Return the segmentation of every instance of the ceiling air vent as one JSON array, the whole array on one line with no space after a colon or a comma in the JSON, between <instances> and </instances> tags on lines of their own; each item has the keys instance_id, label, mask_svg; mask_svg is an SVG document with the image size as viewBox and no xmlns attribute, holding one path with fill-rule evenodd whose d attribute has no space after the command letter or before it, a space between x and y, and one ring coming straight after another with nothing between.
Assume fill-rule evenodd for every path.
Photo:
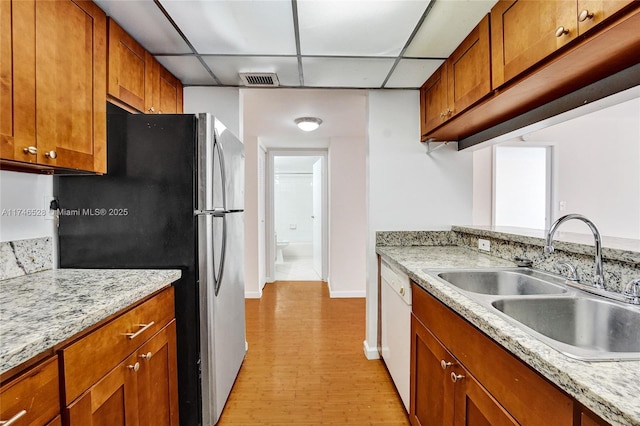
<instances>
[{"instance_id":1,"label":"ceiling air vent","mask_svg":"<svg viewBox=\"0 0 640 426\"><path fill-rule=\"evenodd\" d=\"M277 75L274 73L239 73L240 77L244 85L248 87L275 87L279 86L279 81Z\"/></svg>"}]
</instances>

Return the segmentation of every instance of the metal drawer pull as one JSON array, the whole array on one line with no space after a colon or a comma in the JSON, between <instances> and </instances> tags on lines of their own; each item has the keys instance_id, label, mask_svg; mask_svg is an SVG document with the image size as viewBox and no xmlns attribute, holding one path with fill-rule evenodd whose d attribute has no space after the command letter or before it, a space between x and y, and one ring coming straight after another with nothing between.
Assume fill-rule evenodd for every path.
<instances>
[{"instance_id":1,"label":"metal drawer pull","mask_svg":"<svg viewBox=\"0 0 640 426\"><path fill-rule=\"evenodd\" d=\"M147 354L143 354L139 355L139 357L146 360L150 360L152 358L153 354L150 352L145 353Z\"/></svg>"},{"instance_id":2,"label":"metal drawer pull","mask_svg":"<svg viewBox=\"0 0 640 426\"><path fill-rule=\"evenodd\" d=\"M457 382L465 378L465 376L463 375L458 375L454 372L451 373L451 378L452 382L456 383Z\"/></svg>"},{"instance_id":3,"label":"metal drawer pull","mask_svg":"<svg viewBox=\"0 0 640 426\"><path fill-rule=\"evenodd\" d=\"M585 9L583 9L580 13L578 17L579 22L583 22L587 20L588 19L593 19L594 15L594 12L590 12L589 10Z\"/></svg>"},{"instance_id":4,"label":"metal drawer pull","mask_svg":"<svg viewBox=\"0 0 640 426\"><path fill-rule=\"evenodd\" d=\"M555 32L555 36L558 37L558 38L563 36L569 34L569 30L562 26L561 26L557 28Z\"/></svg>"},{"instance_id":5,"label":"metal drawer pull","mask_svg":"<svg viewBox=\"0 0 640 426\"><path fill-rule=\"evenodd\" d=\"M128 365L127 368L135 372L138 372L140 367L140 366L139 362L137 362L133 365Z\"/></svg>"},{"instance_id":6,"label":"metal drawer pull","mask_svg":"<svg viewBox=\"0 0 640 426\"><path fill-rule=\"evenodd\" d=\"M4 421L0 420L0 425L5 426L9 426L13 424L22 417L27 414L27 410L22 410L16 414L8 420Z\"/></svg>"},{"instance_id":7,"label":"metal drawer pull","mask_svg":"<svg viewBox=\"0 0 640 426\"><path fill-rule=\"evenodd\" d=\"M454 363L445 361L446 360L441 360L440 364L442 369L445 370L449 367L454 365Z\"/></svg>"},{"instance_id":8,"label":"metal drawer pull","mask_svg":"<svg viewBox=\"0 0 640 426\"><path fill-rule=\"evenodd\" d=\"M33 146L30 146L22 149L24 154L37 155L37 148Z\"/></svg>"},{"instance_id":9,"label":"metal drawer pull","mask_svg":"<svg viewBox=\"0 0 640 426\"><path fill-rule=\"evenodd\" d=\"M132 340L137 337L144 332L149 328L154 325L154 321L149 322L151 323L145 324L137 324L142 328L136 332L134 333L125 333L126 337L127 335L130 340Z\"/></svg>"}]
</instances>

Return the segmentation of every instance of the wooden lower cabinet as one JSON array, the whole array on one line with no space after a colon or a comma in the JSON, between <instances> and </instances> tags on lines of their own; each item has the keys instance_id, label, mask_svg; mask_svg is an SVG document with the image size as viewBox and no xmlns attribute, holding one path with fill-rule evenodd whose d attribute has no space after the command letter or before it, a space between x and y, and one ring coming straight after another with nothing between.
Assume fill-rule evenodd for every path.
<instances>
[{"instance_id":1,"label":"wooden lower cabinet","mask_svg":"<svg viewBox=\"0 0 640 426\"><path fill-rule=\"evenodd\" d=\"M412 282L412 306L410 374L410 422L415 426L463 425L470 426L550 425L559 426L606 426L606 422L584 408L576 401L488 337L416 284Z\"/></svg>"},{"instance_id":2,"label":"wooden lower cabinet","mask_svg":"<svg viewBox=\"0 0 640 426\"><path fill-rule=\"evenodd\" d=\"M27 370L16 378L6 383L2 383L0 390L0 424L14 420L11 424L25 426L59 425L60 402L59 393L58 358L54 356Z\"/></svg>"},{"instance_id":3,"label":"wooden lower cabinet","mask_svg":"<svg viewBox=\"0 0 640 426\"><path fill-rule=\"evenodd\" d=\"M118 365L67 407L68 426L116 426L120 425L159 426L178 426L175 319L173 321L142 345L139 349Z\"/></svg>"},{"instance_id":4,"label":"wooden lower cabinet","mask_svg":"<svg viewBox=\"0 0 640 426\"><path fill-rule=\"evenodd\" d=\"M410 418L413 425L488 425L505 426L518 424L470 373L460 365L457 361L416 317L412 314L412 332L413 340L411 360L411 389Z\"/></svg>"}]
</instances>

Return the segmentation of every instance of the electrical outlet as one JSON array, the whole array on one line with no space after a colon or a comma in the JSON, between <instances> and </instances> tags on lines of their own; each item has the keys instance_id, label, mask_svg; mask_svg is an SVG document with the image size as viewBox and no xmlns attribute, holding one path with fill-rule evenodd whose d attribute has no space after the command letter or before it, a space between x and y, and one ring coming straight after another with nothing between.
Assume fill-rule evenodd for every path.
<instances>
[{"instance_id":1,"label":"electrical outlet","mask_svg":"<svg viewBox=\"0 0 640 426\"><path fill-rule=\"evenodd\" d=\"M479 250L488 251L490 251L490 241L485 239L478 239L478 246Z\"/></svg>"}]
</instances>

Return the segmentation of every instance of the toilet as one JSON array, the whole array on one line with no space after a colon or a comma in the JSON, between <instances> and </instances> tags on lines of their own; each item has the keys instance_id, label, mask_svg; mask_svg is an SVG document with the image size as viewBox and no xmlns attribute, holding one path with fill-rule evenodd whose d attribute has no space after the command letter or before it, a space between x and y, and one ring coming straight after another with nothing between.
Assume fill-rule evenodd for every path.
<instances>
[{"instance_id":1,"label":"toilet","mask_svg":"<svg viewBox=\"0 0 640 426\"><path fill-rule=\"evenodd\" d=\"M276 242L276 263L284 263L282 250L289 245L289 241L287 240L281 240Z\"/></svg>"}]
</instances>

